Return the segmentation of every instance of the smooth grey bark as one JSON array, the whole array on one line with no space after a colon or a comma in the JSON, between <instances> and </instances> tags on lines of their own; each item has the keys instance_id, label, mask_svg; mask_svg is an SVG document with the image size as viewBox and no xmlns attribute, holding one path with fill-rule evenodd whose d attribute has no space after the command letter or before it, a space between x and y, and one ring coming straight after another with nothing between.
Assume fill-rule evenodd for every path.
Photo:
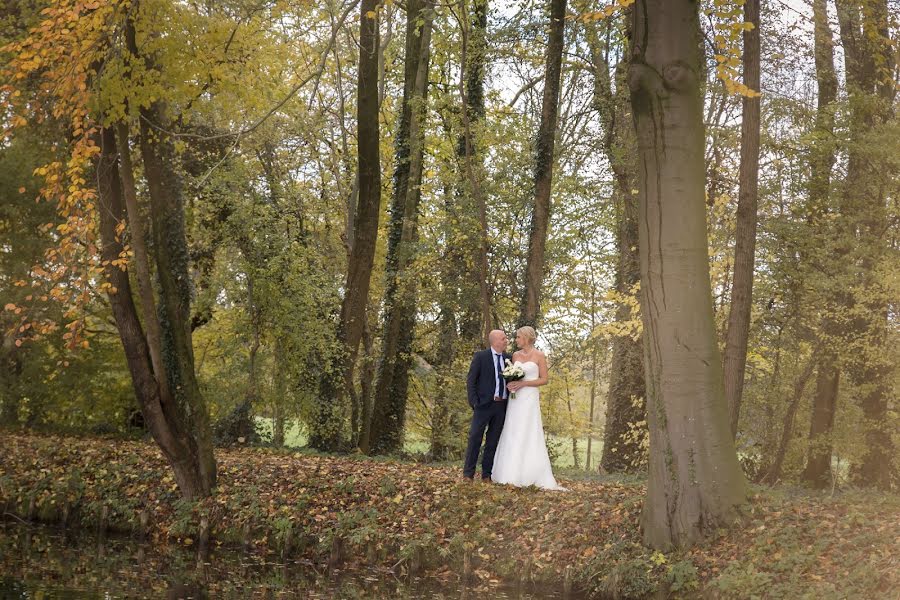
<instances>
[{"instance_id":1,"label":"smooth grey bark","mask_svg":"<svg viewBox=\"0 0 900 600\"><path fill-rule=\"evenodd\" d=\"M729 430L721 358L716 341L709 270L704 189L704 132L700 89L701 39L697 3L687 0L639 0L634 7L632 58L628 73L639 153L639 198L641 277L641 307L644 330L645 361L650 447L648 487L641 520L645 544L658 549L690 546L718 528L732 525L739 517L748 492Z\"/></svg>"},{"instance_id":2,"label":"smooth grey bark","mask_svg":"<svg viewBox=\"0 0 900 600\"><path fill-rule=\"evenodd\" d=\"M360 7L359 62L357 88L357 100L358 204L355 213L353 238L337 333L339 349L333 370L324 374L320 384L320 392L311 426L310 446L324 450L336 450L345 444L345 435L343 423L345 395L353 382L354 367L366 320L366 312L380 216L381 183L379 139L379 34L377 14L379 0L362 0Z\"/></svg>"},{"instance_id":3,"label":"smooth grey bark","mask_svg":"<svg viewBox=\"0 0 900 600\"><path fill-rule=\"evenodd\" d=\"M416 274L411 270L416 253L418 213L423 168L431 30L434 9L432 1L408 0L404 91L396 141L396 162L387 255L382 348L374 399L372 426L369 445L363 452L390 453L401 449L408 391L408 373L412 363L412 342L416 313Z\"/></svg>"},{"instance_id":4,"label":"smooth grey bark","mask_svg":"<svg viewBox=\"0 0 900 600\"><path fill-rule=\"evenodd\" d=\"M559 103L562 59L564 44L566 0L549 0L549 34L545 65L544 87L540 122L535 151L535 189L531 220L523 293L520 305L519 325L536 325L540 314L540 301L544 275L545 251L550 219L552 178Z\"/></svg>"},{"instance_id":5,"label":"smooth grey bark","mask_svg":"<svg viewBox=\"0 0 900 600\"><path fill-rule=\"evenodd\" d=\"M745 371L750 322L754 273L757 220L760 131L760 96L751 97L743 96L742 103L741 148L739 172L739 196L737 209L735 251L731 290L731 301L725 338L724 361L725 392L730 414L730 426L733 437L737 433ZM747 0L744 4L744 22L753 24L753 28L743 32L743 84L755 91L760 91L760 0Z\"/></svg>"}]
</instances>

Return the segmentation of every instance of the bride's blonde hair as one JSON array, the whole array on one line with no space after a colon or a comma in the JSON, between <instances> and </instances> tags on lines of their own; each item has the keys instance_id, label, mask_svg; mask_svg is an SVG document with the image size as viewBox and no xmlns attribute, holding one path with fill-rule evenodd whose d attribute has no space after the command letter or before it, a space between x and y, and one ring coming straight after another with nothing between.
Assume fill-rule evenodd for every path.
<instances>
[{"instance_id":1,"label":"bride's blonde hair","mask_svg":"<svg viewBox=\"0 0 900 600\"><path fill-rule=\"evenodd\" d=\"M536 340L536 333L534 329L530 326L523 326L518 328L516 332L518 336L518 334L523 334L533 345Z\"/></svg>"}]
</instances>

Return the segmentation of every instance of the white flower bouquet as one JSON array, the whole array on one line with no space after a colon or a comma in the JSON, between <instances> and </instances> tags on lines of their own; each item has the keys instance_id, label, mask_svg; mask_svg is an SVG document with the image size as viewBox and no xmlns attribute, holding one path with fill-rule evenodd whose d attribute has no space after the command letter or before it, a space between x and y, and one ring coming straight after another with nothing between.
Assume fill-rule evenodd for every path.
<instances>
[{"instance_id":1,"label":"white flower bouquet","mask_svg":"<svg viewBox=\"0 0 900 600\"><path fill-rule=\"evenodd\" d=\"M507 383L520 380L525 377L525 373L519 362L513 363L508 359L505 359L506 365L501 374ZM513 400L516 398L516 394L513 390L510 395L510 399Z\"/></svg>"}]
</instances>

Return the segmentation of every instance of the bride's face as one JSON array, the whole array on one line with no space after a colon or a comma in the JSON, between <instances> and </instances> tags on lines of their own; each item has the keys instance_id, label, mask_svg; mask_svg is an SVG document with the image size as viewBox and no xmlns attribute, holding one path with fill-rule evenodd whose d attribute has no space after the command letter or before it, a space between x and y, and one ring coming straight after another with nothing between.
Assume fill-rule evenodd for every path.
<instances>
[{"instance_id":1,"label":"bride's face","mask_svg":"<svg viewBox=\"0 0 900 600\"><path fill-rule=\"evenodd\" d=\"M519 348L525 348L531 345L530 340L527 336L522 333L517 333L515 340L516 344Z\"/></svg>"}]
</instances>

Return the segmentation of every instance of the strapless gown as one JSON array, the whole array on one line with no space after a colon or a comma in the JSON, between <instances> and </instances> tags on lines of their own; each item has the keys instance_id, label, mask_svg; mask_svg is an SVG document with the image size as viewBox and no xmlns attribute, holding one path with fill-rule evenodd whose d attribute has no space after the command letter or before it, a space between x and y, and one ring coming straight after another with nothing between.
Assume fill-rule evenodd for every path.
<instances>
[{"instance_id":1,"label":"strapless gown","mask_svg":"<svg viewBox=\"0 0 900 600\"><path fill-rule=\"evenodd\" d=\"M492 474L492 480L498 483L515 485L521 487L533 485L544 489L557 490L566 490L558 485L553 475L544 435L540 405L540 388L528 386L517 390L515 399L509 399L503 428L496 452ZM531 360L520 364L525 374L524 381L537 379L539 375L538 365Z\"/></svg>"}]
</instances>

